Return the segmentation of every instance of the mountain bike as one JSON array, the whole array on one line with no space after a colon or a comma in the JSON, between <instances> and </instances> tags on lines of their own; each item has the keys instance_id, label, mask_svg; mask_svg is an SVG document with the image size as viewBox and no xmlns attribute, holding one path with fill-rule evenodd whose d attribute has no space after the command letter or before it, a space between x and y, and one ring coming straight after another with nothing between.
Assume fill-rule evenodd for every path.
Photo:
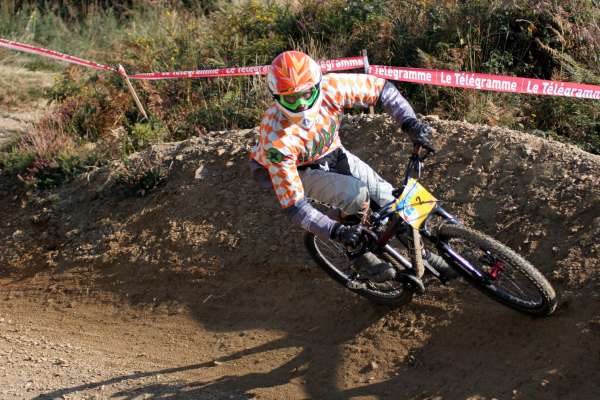
<instances>
[{"instance_id":1,"label":"mountain bike","mask_svg":"<svg viewBox=\"0 0 600 400\"><path fill-rule=\"evenodd\" d=\"M402 186L394 191L395 200L376 210L372 206L359 222L362 236L361 244L356 248L348 248L334 240L324 240L310 233L305 234L305 245L312 258L329 276L351 291L379 304L402 305L411 301L415 293L422 294L426 290L419 266L446 285L449 281L449 271L459 276L493 299L513 309L533 316L546 316L552 314L557 306L557 293L548 280L529 262L513 250L488 235L466 226L442 207L440 202L419 183L424 162L429 153L420 154L420 147L415 147L408 161ZM366 252L371 252L396 269L395 277L385 282L375 282L357 268L355 261ZM419 237L424 239L422 245L418 244Z\"/></svg>"}]
</instances>

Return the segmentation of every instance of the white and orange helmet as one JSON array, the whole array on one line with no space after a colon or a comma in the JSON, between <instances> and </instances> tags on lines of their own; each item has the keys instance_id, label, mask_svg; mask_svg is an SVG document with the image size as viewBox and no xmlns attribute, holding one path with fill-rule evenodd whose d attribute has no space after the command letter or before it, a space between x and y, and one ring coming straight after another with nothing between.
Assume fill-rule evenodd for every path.
<instances>
[{"instance_id":1,"label":"white and orange helmet","mask_svg":"<svg viewBox=\"0 0 600 400\"><path fill-rule=\"evenodd\" d=\"M314 124L320 108L322 97L320 86L322 75L320 65L309 56L299 51L287 51L278 55L272 62L267 75L268 86L276 101L277 106L291 121L300 125L307 129L311 128Z\"/></svg>"}]
</instances>

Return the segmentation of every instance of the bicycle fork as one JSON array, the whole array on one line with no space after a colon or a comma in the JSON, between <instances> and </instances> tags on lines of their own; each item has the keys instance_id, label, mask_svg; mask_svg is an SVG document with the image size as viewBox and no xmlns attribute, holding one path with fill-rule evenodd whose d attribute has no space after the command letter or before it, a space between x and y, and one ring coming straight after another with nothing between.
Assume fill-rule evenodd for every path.
<instances>
[{"instance_id":1,"label":"bicycle fork","mask_svg":"<svg viewBox=\"0 0 600 400\"><path fill-rule=\"evenodd\" d=\"M422 230L422 234L435 244L437 249L441 252L444 257L441 257L432 253L426 258L428 265L432 263L442 265L442 269L446 267L451 268L445 260L450 260L451 264L457 269L461 270L472 276L481 279L485 278L471 263L459 254L447 243L442 241L435 235L431 233L427 227L428 217L424 224L424 228ZM438 215L449 223L452 224L459 224L458 219L438 205L430 215ZM446 283L437 270L435 274L444 283ZM426 266L430 270L431 265Z\"/></svg>"}]
</instances>

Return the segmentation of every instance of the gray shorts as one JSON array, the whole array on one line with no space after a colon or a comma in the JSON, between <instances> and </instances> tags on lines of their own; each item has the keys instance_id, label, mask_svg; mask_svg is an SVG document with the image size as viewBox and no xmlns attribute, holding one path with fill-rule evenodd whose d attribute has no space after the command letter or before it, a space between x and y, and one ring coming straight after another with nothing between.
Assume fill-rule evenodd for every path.
<instances>
[{"instance_id":1,"label":"gray shorts","mask_svg":"<svg viewBox=\"0 0 600 400\"><path fill-rule=\"evenodd\" d=\"M392 193L393 189L392 185L379 176L370 166L348 151L342 148L347 158L350 176L329 170L326 164L321 165L319 169L315 167L298 171L304 187L306 197L340 208L347 215L357 214L362 208L364 203L371 199L380 206L384 205L394 200Z\"/></svg>"}]
</instances>

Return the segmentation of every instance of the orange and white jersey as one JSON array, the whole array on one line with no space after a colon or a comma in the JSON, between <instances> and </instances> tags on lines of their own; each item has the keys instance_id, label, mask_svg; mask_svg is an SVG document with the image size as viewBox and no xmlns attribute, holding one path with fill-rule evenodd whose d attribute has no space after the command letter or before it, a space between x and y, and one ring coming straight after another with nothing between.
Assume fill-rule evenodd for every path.
<instances>
[{"instance_id":1,"label":"orange and white jersey","mask_svg":"<svg viewBox=\"0 0 600 400\"><path fill-rule=\"evenodd\" d=\"M308 129L293 123L274 105L267 110L260 126L258 142L249 156L263 166L268 172L279 202L284 209L292 206L304 198L304 189L296 167L310 164L340 147L341 143L338 132L343 116L343 109L358 106L366 107L376 104L386 83L385 79L363 74L327 74L321 79L322 102L318 114L312 127Z\"/></svg>"}]
</instances>

